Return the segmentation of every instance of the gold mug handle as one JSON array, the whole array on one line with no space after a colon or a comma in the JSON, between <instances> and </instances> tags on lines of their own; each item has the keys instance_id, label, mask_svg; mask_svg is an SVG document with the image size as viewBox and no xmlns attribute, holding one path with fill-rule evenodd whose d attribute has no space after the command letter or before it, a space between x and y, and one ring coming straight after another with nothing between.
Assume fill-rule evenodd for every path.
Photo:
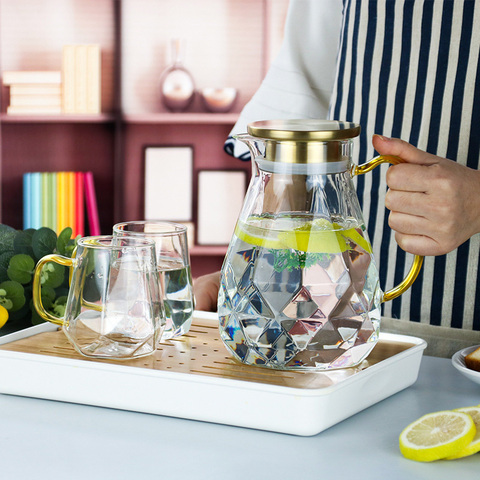
<instances>
[{"instance_id":1,"label":"gold mug handle","mask_svg":"<svg viewBox=\"0 0 480 480\"><path fill-rule=\"evenodd\" d=\"M393 299L404 293L413 283L417 277L422 267L424 257L422 256L415 255L412 265L408 273L402 282L383 294L382 303ZM354 166L352 170L352 175L361 175L369 172L381 164L385 163L396 164L403 163L404 161L398 157L390 155L380 155L366 163L358 166Z\"/></svg>"},{"instance_id":2,"label":"gold mug handle","mask_svg":"<svg viewBox=\"0 0 480 480\"><path fill-rule=\"evenodd\" d=\"M44 308L41 298L41 273L44 265L49 262L54 262L64 266L71 267L74 265L75 259L66 257L56 254L50 254L40 259L37 263L34 274L33 283L33 303L39 315L45 320L58 325L64 325L64 318L60 318L53 315Z\"/></svg>"}]
</instances>

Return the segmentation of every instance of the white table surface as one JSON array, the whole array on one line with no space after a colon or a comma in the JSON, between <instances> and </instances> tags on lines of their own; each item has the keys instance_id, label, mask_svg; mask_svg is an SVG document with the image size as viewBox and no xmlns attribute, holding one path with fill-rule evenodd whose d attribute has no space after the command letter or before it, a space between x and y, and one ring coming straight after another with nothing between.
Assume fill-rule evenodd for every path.
<instances>
[{"instance_id":1,"label":"white table surface","mask_svg":"<svg viewBox=\"0 0 480 480\"><path fill-rule=\"evenodd\" d=\"M442 461L426 464L403 459L398 447L398 436L404 426L425 413L480 404L480 386L465 378L453 368L449 359L423 357L418 381L411 387L312 437L302 437L147 414L0 394L0 478L4 480L147 479L263 479L354 479L358 480L463 479L480 478L480 454L454 461Z\"/></svg>"}]
</instances>

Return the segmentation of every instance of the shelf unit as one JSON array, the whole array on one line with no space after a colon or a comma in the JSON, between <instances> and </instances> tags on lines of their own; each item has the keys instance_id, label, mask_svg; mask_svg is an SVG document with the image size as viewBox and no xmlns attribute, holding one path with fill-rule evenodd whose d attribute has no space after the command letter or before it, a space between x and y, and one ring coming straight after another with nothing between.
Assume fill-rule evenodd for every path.
<instances>
[{"instance_id":1,"label":"shelf unit","mask_svg":"<svg viewBox=\"0 0 480 480\"><path fill-rule=\"evenodd\" d=\"M98 115L7 115L8 89L2 85L0 92L0 146L1 222L22 229L22 174L28 171L91 170L94 175L102 233L109 233L114 222L143 218L144 146L192 145L194 154L193 217L196 222L197 173L205 169L243 169L250 173L250 165L233 159L223 151L223 143L235 122L241 109L258 87L280 43L288 0L107 0L0 0L0 73L9 70L60 70L63 44L82 43L99 43L102 51L102 113ZM185 37L187 48L185 64L194 77L197 88L212 86L235 86L240 95L232 112L223 114L207 113L198 98L185 113L172 113L165 110L159 97L158 80L169 62L168 53L170 40L174 37ZM198 276L219 269L227 246L194 246L191 250L193 276Z\"/></svg>"}]
</instances>

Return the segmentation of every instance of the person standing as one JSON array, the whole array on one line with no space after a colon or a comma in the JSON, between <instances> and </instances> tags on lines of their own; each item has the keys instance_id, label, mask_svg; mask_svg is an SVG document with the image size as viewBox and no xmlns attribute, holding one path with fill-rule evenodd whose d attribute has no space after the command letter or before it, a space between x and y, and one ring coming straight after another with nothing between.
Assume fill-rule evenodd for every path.
<instances>
[{"instance_id":1,"label":"person standing","mask_svg":"<svg viewBox=\"0 0 480 480\"><path fill-rule=\"evenodd\" d=\"M291 0L282 47L259 89L243 110L224 149L239 159L250 158L241 143L233 140L234 134L246 131L246 125L252 121L280 118L325 118L359 123L363 129L354 149L354 162L360 164L375 156L375 152L401 156L405 164L377 168L373 173L356 179L358 194L379 268L381 285L386 290L399 283L410 267L412 254L426 255L423 269L410 290L391 302L385 303L383 313L388 328L419 332L439 344L438 353L445 354L465 341L480 339L480 218L480 174L479 170L480 146L480 3L468 0L392 0L388 1L344 0ZM218 274L197 281L198 306L210 306Z\"/></svg>"}]
</instances>

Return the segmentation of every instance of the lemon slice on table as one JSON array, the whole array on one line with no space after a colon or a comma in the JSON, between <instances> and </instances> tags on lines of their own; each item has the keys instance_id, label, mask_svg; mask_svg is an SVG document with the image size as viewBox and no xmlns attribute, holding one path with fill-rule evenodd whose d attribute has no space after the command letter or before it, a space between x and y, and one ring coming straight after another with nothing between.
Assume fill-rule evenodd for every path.
<instances>
[{"instance_id":1,"label":"lemon slice on table","mask_svg":"<svg viewBox=\"0 0 480 480\"><path fill-rule=\"evenodd\" d=\"M448 457L451 457L461 451L469 445L475 436L476 432L476 428L473 420L471 416L465 413L458 411L440 411L425 415L413 422L404 429L400 435L399 440L399 444L401 452L406 458L417 461L428 462Z\"/></svg>"},{"instance_id":2,"label":"lemon slice on table","mask_svg":"<svg viewBox=\"0 0 480 480\"><path fill-rule=\"evenodd\" d=\"M475 435L472 441L463 449L455 454L451 456L447 457L447 459L456 459L465 457L476 453L480 451L480 406L474 406L470 407L465 407L453 410L455 411L462 412L467 414L471 416L477 430Z\"/></svg>"}]
</instances>

